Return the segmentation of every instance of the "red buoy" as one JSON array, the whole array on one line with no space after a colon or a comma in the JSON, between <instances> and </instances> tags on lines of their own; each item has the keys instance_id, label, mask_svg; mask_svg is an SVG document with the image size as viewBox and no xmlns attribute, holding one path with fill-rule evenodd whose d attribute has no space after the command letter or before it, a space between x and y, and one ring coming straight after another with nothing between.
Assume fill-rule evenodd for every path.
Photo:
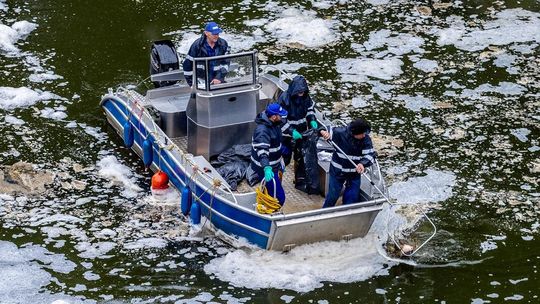
<instances>
[{"instance_id":1,"label":"red buoy","mask_svg":"<svg viewBox=\"0 0 540 304\"><path fill-rule=\"evenodd\" d=\"M169 179L166 173L160 170L159 171L155 173L152 177L151 182L151 188L154 189L161 189L159 190L167 189L169 186Z\"/></svg>"}]
</instances>

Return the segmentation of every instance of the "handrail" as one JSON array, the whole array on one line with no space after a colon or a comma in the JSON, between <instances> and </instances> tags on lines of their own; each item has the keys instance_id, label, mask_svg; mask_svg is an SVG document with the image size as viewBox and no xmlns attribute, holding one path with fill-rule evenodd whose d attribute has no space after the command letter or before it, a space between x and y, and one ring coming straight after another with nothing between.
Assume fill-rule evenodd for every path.
<instances>
[{"instance_id":1,"label":"handrail","mask_svg":"<svg viewBox=\"0 0 540 304\"><path fill-rule=\"evenodd\" d=\"M156 124L151 116L144 107L141 106L137 101L131 94L133 93L137 94L140 99L145 97L134 91L121 87L117 90L123 92L134 100L133 104L137 106L141 111L141 119L143 115L152 123L152 127L154 128L154 132L150 132L154 135L158 147L167 147L166 145L162 144L160 135L158 131L159 127ZM229 193L232 197L235 203L239 204L235 195L233 194L231 189L225 184L221 184L218 188L225 193ZM213 184L213 179L208 177L204 175L201 175L209 184ZM192 167L196 165L187 158L183 157ZM179 150L180 154L184 154L183 152ZM225 189L221 188L222 185Z\"/></svg>"},{"instance_id":2,"label":"handrail","mask_svg":"<svg viewBox=\"0 0 540 304\"><path fill-rule=\"evenodd\" d=\"M274 70L279 72L280 79L281 79L281 75L284 75L286 79L291 80L294 78L288 73L278 67L274 65L268 65L263 69L263 73L267 73L269 69L270 70Z\"/></svg>"},{"instance_id":3,"label":"handrail","mask_svg":"<svg viewBox=\"0 0 540 304\"><path fill-rule=\"evenodd\" d=\"M249 51L238 53L221 55L217 56L203 57L195 57L194 60L199 61L215 60L222 59L239 57L247 55L253 55L257 53L259 51L255 50L252 50L254 51Z\"/></svg>"}]
</instances>

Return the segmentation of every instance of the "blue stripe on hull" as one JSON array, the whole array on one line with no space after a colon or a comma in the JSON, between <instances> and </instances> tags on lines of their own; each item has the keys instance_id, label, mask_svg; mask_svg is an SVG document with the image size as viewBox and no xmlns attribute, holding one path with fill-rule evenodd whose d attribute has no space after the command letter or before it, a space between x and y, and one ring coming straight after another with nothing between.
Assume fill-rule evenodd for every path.
<instances>
[{"instance_id":1,"label":"blue stripe on hull","mask_svg":"<svg viewBox=\"0 0 540 304\"><path fill-rule=\"evenodd\" d=\"M267 248L268 236L264 236L250 230L220 217L214 212L217 212L228 218L263 232L269 235L272 221L244 211L231 205L226 203L215 197L212 203L212 215L210 216L208 208L201 204L201 210L203 215L211 219L212 224L217 228L229 234L244 237L250 242L262 248ZM160 151L153 137L148 132L136 116L132 115L130 120L134 128L134 140L140 147L147 136L151 138L153 143L154 156L160 154L162 158L161 163L167 163L174 171L174 175L167 166L162 165L160 169L168 174L171 182L177 189L182 190L185 184L186 178L185 174L166 153L164 149ZM121 103L113 99L107 99L102 104L120 124L121 128L127 120L125 116L129 117L129 110ZM202 195L201 200L210 206L212 189L209 189L208 192ZM195 196L199 196L206 190L196 185L196 188L191 190ZM154 157L154 165L158 167L157 157ZM118 108L124 110L119 112Z\"/></svg>"}]
</instances>

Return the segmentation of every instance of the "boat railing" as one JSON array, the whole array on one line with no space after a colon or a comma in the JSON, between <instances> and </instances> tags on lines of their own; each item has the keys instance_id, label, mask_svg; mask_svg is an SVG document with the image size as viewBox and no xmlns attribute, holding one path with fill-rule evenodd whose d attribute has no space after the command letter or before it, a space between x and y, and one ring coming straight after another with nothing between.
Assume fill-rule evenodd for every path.
<instances>
[{"instance_id":1,"label":"boat railing","mask_svg":"<svg viewBox=\"0 0 540 304\"><path fill-rule=\"evenodd\" d=\"M281 68L277 66L273 65L268 65L263 68L262 73L265 74L271 71L278 71L278 76L280 80L285 80L283 79L292 80L293 78L293 76L289 73L286 72Z\"/></svg>"},{"instance_id":2,"label":"boat railing","mask_svg":"<svg viewBox=\"0 0 540 304\"><path fill-rule=\"evenodd\" d=\"M180 159L185 163L181 164L184 168L190 167L194 177L197 173L205 182L205 186L208 188L212 187L216 190L221 190L221 195L226 194L230 195L231 199L237 204L239 204L233 192L227 184L219 182L214 178L199 168L197 166L189 156L190 154L181 151L176 145L166 143L167 136L164 134L156 123L151 115L143 105L147 103L144 101L145 97L135 91L120 87L117 91L125 94L128 98L128 107L130 100L132 105L137 108L137 112L132 110L133 113L138 113L140 122L145 117L145 122L151 124L148 129L154 129L149 132L154 138L154 141L160 150L164 149L171 151L175 148L176 152L180 155Z\"/></svg>"}]
</instances>

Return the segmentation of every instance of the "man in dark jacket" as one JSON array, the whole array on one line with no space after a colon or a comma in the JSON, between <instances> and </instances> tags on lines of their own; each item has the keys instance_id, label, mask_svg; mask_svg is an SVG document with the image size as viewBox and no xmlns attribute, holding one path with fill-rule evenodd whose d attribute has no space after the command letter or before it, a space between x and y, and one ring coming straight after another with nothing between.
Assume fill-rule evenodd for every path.
<instances>
[{"instance_id":1,"label":"man in dark jacket","mask_svg":"<svg viewBox=\"0 0 540 304\"><path fill-rule=\"evenodd\" d=\"M223 30L214 22L208 22L205 27L202 37L193 42L185 59L184 58L183 67L184 75L188 84L191 86L194 72L193 68L194 60L199 57L208 57L224 55L229 51L227 42L218 36ZM228 70L228 62L225 60L214 60L209 62L209 79L211 84L218 84L223 82ZM198 71L202 75L197 75L204 77L206 74L203 69L197 67Z\"/></svg>"},{"instance_id":2,"label":"man in dark jacket","mask_svg":"<svg viewBox=\"0 0 540 304\"><path fill-rule=\"evenodd\" d=\"M276 192L276 197L282 206L286 197L280 181L278 177L278 173L283 171L281 151L281 144L282 136L280 127L282 115L286 117L287 113L278 103L273 103L268 105L265 111L258 114L255 120L256 126L252 139L251 168L258 176L260 180L265 179L268 192L272 195Z\"/></svg>"},{"instance_id":3,"label":"man in dark jacket","mask_svg":"<svg viewBox=\"0 0 540 304\"><path fill-rule=\"evenodd\" d=\"M288 113L282 126L284 150L290 153L284 153L285 164L289 165L293 152L295 156L295 161L301 159L301 142L295 142L302 139L301 133L307 130L308 126L317 129L318 125L315 118L314 103L309 94L309 90L306 79L303 76L299 75L294 77L287 90L280 95L278 102Z\"/></svg>"},{"instance_id":4,"label":"man in dark jacket","mask_svg":"<svg viewBox=\"0 0 540 304\"><path fill-rule=\"evenodd\" d=\"M331 139L340 148L356 163L356 167L351 163L348 158L339 151L334 151L332 157L329 175L329 186L323 208L335 206L344 184L345 188L343 196L343 204L351 204L359 201L361 174L364 173L366 167L371 166L375 160L376 154L369 134L371 129L370 123L365 120L360 118L350 123L347 127L336 127L329 130L320 132L323 138L327 140Z\"/></svg>"}]
</instances>

